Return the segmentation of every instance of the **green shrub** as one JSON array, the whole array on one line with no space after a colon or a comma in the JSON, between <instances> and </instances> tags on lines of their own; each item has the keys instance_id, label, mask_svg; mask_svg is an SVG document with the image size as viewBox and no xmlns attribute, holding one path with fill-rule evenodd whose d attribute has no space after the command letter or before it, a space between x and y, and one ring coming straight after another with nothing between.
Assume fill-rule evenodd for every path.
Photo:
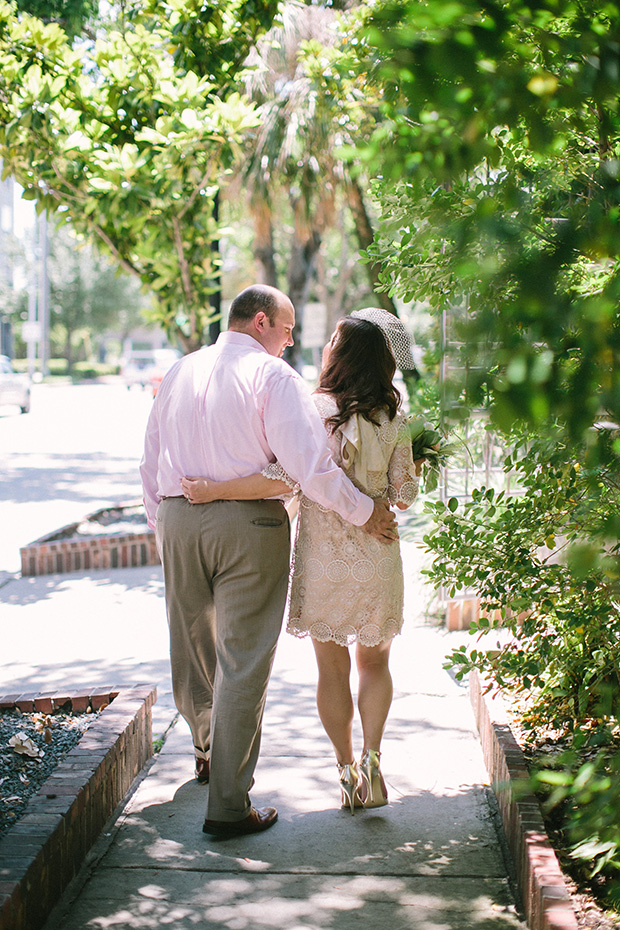
<instances>
[{"instance_id":1,"label":"green shrub","mask_svg":"<svg viewBox=\"0 0 620 930\"><path fill-rule=\"evenodd\" d=\"M53 377L67 375L67 361L63 358L49 358L48 365L49 375ZM12 362L13 367L16 372L26 373L29 372L29 360L26 358L14 358ZM40 361L36 359L35 366L35 370L39 370L40 366Z\"/></svg>"},{"instance_id":2,"label":"green shrub","mask_svg":"<svg viewBox=\"0 0 620 930\"><path fill-rule=\"evenodd\" d=\"M88 362L76 362L73 367L72 376L74 380L90 379L94 379L101 377L118 374L119 370L119 366L102 363Z\"/></svg>"},{"instance_id":3,"label":"green shrub","mask_svg":"<svg viewBox=\"0 0 620 930\"><path fill-rule=\"evenodd\" d=\"M462 646L452 652L449 662L460 679L472 668L491 672L499 687L527 694L530 711L523 722L527 726L545 725L566 732L620 716L620 612L618 608L618 542L620 522L617 457L613 449L614 435L601 430L580 450L579 460L569 459L559 430L550 426L545 437L512 434L513 452L506 457L505 466L520 482L517 495L483 487L473 490L472 499L464 503L455 498L426 505L435 517L434 531L425 537L425 544L435 557L428 573L435 584L448 588L451 597L468 588L480 596L482 616L470 631L475 637L501 626L513 634L498 652Z\"/></svg>"},{"instance_id":4,"label":"green shrub","mask_svg":"<svg viewBox=\"0 0 620 930\"><path fill-rule=\"evenodd\" d=\"M616 734L612 734L608 728L595 730L589 735L579 734L572 749L559 755L552 767L538 765L533 772L532 782L547 811L562 831L569 856L567 866L571 872L588 881L594 880L593 890L602 898L607 906L620 911L620 753Z\"/></svg>"},{"instance_id":5,"label":"green shrub","mask_svg":"<svg viewBox=\"0 0 620 930\"><path fill-rule=\"evenodd\" d=\"M49 376L66 376L68 372L67 360L63 358L50 358L48 362Z\"/></svg>"},{"instance_id":6,"label":"green shrub","mask_svg":"<svg viewBox=\"0 0 620 930\"><path fill-rule=\"evenodd\" d=\"M120 366L90 361L74 363L72 374L73 380L92 379L112 375L118 375ZM51 358L48 362L49 373L50 377L68 377L68 367L67 360L63 358ZM29 359L13 359L12 364L15 372L29 372Z\"/></svg>"},{"instance_id":7,"label":"green shrub","mask_svg":"<svg viewBox=\"0 0 620 930\"><path fill-rule=\"evenodd\" d=\"M459 679L475 668L491 676L498 687L523 696L520 723L535 736L561 737L570 750L557 757L553 766L542 765L533 777L537 790L544 789L550 809L556 807L571 855L590 876L599 875L611 904L620 905L620 882L613 880L620 869L620 753L618 749L618 723L620 719L620 600L619 566L620 510L617 430L607 427L592 430L581 447L570 446L570 454L558 427L550 426L542 437L513 432L512 451L505 459L505 468L519 484L513 495L483 487L474 490L467 503L455 499L427 504L434 517L434 530L425 536L425 544L435 557L428 573L435 584L447 587L451 597L467 588L481 597L481 618L469 630L477 640L475 646L454 648L447 662ZM487 633L500 628L511 633L497 649L488 649Z\"/></svg>"}]
</instances>

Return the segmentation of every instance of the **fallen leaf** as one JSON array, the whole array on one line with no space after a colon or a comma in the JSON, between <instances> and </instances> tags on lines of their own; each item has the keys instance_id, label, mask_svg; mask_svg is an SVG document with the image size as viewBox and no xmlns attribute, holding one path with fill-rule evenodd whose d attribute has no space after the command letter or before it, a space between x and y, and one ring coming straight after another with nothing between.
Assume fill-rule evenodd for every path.
<instances>
[{"instance_id":1,"label":"fallen leaf","mask_svg":"<svg viewBox=\"0 0 620 930\"><path fill-rule=\"evenodd\" d=\"M30 781L27 776L22 773L19 773L19 778L21 782L25 785L29 785Z\"/></svg>"},{"instance_id":2,"label":"fallen leaf","mask_svg":"<svg viewBox=\"0 0 620 930\"><path fill-rule=\"evenodd\" d=\"M34 758L38 758L44 755L44 752L38 748L31 738L24 732L19 732L9 739L8 745L13 748L16 753Z\"/></svg>"},{"instance_id":3,"label":"fallen leaf","mask_svg":"<svg viewBox=\"0 0 620 930\"><path fill-rule=\"evenodd\" d=\"M48 726L45 730L44 735L44 739L46 743L51 743L53 739L53 736L50 728Z\"/></svg>"}]
</instances>

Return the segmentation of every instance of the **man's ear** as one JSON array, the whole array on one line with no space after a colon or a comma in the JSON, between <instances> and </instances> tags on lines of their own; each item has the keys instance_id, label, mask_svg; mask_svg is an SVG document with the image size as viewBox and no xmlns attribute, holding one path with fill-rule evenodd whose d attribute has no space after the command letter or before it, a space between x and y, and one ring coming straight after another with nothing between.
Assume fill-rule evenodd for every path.
<instances>
[{"instance_id":1,"label":"man's ear","mask_svg":"<svg viewBox=\"0 0 620 930\"><path fill-rule=\"evenodd\" d=\"M253 322L254 326L257 331L262 332L266 329L269 324L269 320L267 316L263 311L259 311L253 318Z\"/></svg>"}]
</instances>

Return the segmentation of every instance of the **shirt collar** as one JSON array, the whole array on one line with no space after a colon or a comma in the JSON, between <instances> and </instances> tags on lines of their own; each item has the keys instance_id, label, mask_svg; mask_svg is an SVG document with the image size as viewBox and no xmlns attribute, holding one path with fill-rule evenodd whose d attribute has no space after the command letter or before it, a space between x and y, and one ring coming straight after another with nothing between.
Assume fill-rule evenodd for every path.
<instances>
[{"instance_id":1,"label":"shirt collar","mask_svg":"<svg viewBox=\"0 0 620 930\"><path fill-rule=\"evenodd\" d=\"M258 341L248 334L230 330L219 334L216 344L220 346L225 345L239 345L258 350L268 354L266 349Z\"/></svg>"}]
</instances>

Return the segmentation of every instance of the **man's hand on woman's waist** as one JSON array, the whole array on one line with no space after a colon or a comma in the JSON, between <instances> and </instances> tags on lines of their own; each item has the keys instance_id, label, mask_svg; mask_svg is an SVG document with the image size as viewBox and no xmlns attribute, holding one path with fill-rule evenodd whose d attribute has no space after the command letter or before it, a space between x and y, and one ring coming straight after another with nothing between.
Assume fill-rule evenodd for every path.
<instances>
[{"instance_id":1,"label":"man's hand on woman's waist","mask_svg":"<svg viewBox=\"0 0 620 930\"><path fill-rule=\"evenodd\" d=\"M373 511L369 519L361 528L366 532L385 543L392 543L398 539L398 534L396 520L393 513L390 509L387 501L382 499L376 499L374 502Z\"/></svg>"}]
</instances>

